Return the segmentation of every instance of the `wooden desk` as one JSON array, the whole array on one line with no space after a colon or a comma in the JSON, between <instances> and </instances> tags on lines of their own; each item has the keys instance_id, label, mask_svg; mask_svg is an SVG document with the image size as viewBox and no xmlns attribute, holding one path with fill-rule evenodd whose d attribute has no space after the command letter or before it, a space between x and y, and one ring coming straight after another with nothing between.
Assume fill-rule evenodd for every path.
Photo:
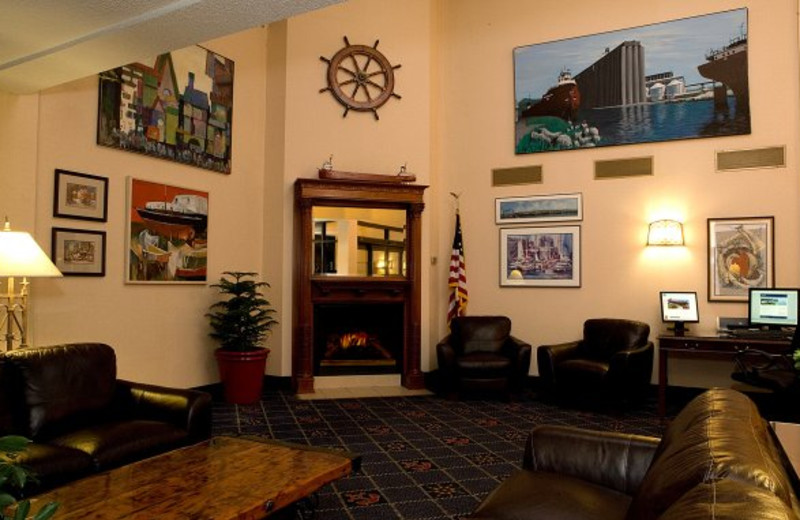
<instances>
[{"instance_id":1,"label":"wooden desk","mask_svg":"<svg viewBox=\"0 0 800 520\"><path fill-rule=\"evenodd\" d=\"M687 336L661 335L657 337L659 346L658 393L658 414L664 416L666 412L666 393L668 385L668 360L670 356L701 359L733 359L734 355L741 350L754 349L762 350L771 353L785 353L790 345L790 340L740 338L721 336Z\"/></svg>"},{"instance_id":2,"label":"wooden desk","mask_svg":"<svg viewBox=\"0 0 800 520\"><path fill-rule=\"evenodd\" d=\"M208 441L176 450L76 481L31 499L32 511L38 511L42 504L53 501L61 503L55 517L61 520L93 519L98 520L150 520L157 519L248 520L261 519L311 494L324 485L347 475L360 458L351 454L283 443L230 437L217 437Z\"/></svg>"}]
</instances>

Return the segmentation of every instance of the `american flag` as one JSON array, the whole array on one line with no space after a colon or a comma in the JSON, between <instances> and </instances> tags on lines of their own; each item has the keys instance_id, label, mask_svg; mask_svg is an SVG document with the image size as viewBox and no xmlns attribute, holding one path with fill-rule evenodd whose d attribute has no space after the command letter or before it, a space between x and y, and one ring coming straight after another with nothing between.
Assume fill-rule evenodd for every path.
<instances>
[{"instance_id":1,"label":"american flag","mask_svg":"<svg viewBox=\"0 0 800 520\"><path fill-rule=\"evenodd\" d=\"M465 261L461 226L459 213L456 213L456 217L455 230L450 261L449 270L448 286L450 291L447 317L448 327L453 318L464 315L466 311L468 299L468 295L465 266Z\"/></svg>"}]
</instances>

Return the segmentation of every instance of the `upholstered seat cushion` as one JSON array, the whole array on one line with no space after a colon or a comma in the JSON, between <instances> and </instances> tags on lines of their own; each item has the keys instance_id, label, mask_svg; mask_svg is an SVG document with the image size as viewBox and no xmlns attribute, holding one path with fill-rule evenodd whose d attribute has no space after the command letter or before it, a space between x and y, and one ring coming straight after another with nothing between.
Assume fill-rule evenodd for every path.
<instances>
[{"instance_id":1,"label":"upholstered seat cushion","mask_svg":"<svg viewBox=\"0 0 800 520\"><path fill-rule=\"evenodd\" d=\"M83 451L65 446L56 446L48 444L34 443L28 445L27 449L17 459L18 463L32 471L34 475L46 475L48 480L53 483L63 483L83 475L92 470L94 466L93 458ZM27 495L36 490L36 480L25 485Z\"/></svg>"},{"instance_id":2,"label":"upholstered seat cushion","mask_svg":"<svg viewBox=\"0 0 800 520\"><path fill-rule=\"evenodd\" d=\"M529 520L533 519L560 520L603 520L624 518L631 501L631 497L623 493L573 477L558 473L517 470L497 488L487 498L470 516L470 520Z\"/></svg>"},{"instance_id":3,"label":"upholstered seat cushion","mask_svg":"<svg viewBox=\"0 0 800 520\"><path fill-rule=\"evenodd\" d=\"M468 353L460 357L456 360L456 364L461 374L462 378L492 378L503 377L507 375L512 366L512 360L505 356L491 352L476 351Z\"/></svg>"},{"instance_id":4,"label":"upholstered seat cushion","mask_svg":"<svg viewBox=\"0 0 800 520\"><path fill-rule=\"evenodd\" d=\"M90 456L96 469L104 469L148 456L171 445L177 446L189 435L186 431L164 422L149 420L132 420L107 423L82 429L51 439L49 443L62 447L78 450Z\"/></svg>"}]
</instances>

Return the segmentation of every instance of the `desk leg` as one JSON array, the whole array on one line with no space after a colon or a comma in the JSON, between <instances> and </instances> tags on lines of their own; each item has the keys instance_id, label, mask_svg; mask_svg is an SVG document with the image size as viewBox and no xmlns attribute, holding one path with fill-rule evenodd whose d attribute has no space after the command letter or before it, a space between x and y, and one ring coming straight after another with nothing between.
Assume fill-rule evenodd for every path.
<instances>
[{"instance_id":1,"label":"desk leg","mask_svg":"<svg viewBox=\"0 0 800 520\"><path fill-rule=\"evenodd\" d=\"M668 383L668 355L666 351L659 349L658 388L658 412L659 416L664 417L666 414L666 395Z\"/></svg>"}]
</instances>

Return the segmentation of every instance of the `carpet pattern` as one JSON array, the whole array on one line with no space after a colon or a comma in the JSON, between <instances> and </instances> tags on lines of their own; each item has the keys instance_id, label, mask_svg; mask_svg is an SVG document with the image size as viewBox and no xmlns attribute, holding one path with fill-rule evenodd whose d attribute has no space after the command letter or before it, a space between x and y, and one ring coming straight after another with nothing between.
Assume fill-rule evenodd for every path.
<instances>
[{"instance_id":1,"label":"carpet pattern","mask_svg":"<svg viewBox=\"0 0 800 520\"><path fill-rule=\"evenodd\" d=\"M257 435L284 441L350 451L362 454L362 471L323 487L318 493L317 518L324 520L396 519L415 520L459 519L471 512L488 493L521 464L525 440L532 426L543 424L571 425L601 430L661 436L664 425L655 412L654 402L627 413L603 413L562 408L536 400L533 395L512 403L475 400L452 402L435 396L351 399L311 401L298 399L288 391L266 391L260 403L244 406L214 402L213 434L218 435Z\"/></svg>"}]
</instances>

